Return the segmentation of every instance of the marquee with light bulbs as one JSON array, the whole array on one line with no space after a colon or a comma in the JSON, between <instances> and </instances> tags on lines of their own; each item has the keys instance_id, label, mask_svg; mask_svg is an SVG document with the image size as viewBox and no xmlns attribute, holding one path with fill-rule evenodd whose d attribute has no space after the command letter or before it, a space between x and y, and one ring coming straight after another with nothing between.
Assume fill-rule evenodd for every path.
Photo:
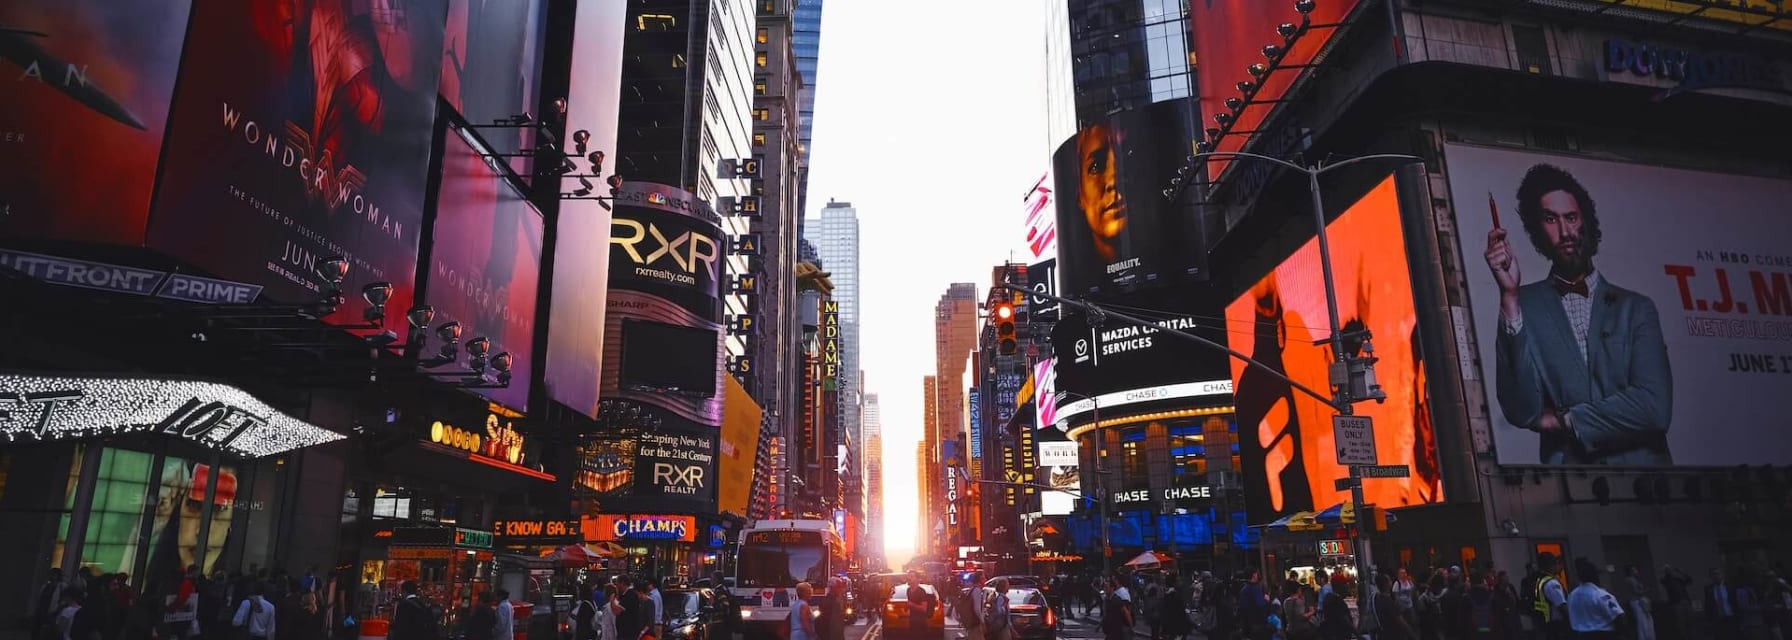
<instances>
[{"instance_id":1,"label":"marquee with light bulbs","mask_svg":"<svg viewBox=\"0 0 1792 640\"><path fill-rule=\"evenodd\" d=\"M244 458L258 458L343 439L343 435L283 414L239 388L219 383L191 380L50 376L0 373L0 441L55 441L139 433L158 433L173 436Z\"/></svg>"}]
</instances>

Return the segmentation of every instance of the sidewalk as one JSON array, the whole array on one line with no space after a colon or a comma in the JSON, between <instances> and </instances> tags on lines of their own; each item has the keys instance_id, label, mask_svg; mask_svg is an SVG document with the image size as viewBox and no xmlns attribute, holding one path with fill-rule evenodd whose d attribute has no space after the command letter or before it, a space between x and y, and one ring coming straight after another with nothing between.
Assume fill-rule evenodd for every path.
<instances>
[{"instance_id":1,"label":"sidewalk","mask_svg":"<svg viewBox=\"0 0 1792 640\"><path fill-rule=\"evenodd\" d=\"M1074 623L1084 628L1090 629L1098 635L1100 634L1102 616L1098 610L1093 616L1087 617L1079 616L1075 618L1066 617L1060 619L1060 627L1065 628L1068 623ZM1133 626L1134 637L1140 640L1151 640L1151 628L1147 623L1139 622ZM1191 630L1185 640L1206 640L1206 636L1198 630Z\"/></svg>"}]
</instances>

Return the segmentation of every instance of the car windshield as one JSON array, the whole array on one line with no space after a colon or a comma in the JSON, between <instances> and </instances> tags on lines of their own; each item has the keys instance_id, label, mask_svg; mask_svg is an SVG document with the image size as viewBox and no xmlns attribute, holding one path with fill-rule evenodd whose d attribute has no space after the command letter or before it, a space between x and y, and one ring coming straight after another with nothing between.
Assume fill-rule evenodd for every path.
<instances>
[{"instance_id":1,"label":"car windshield","mask_svg":"<svg viewBox=\"0 0 1792 640\"><path fill-rule=\"evenodd\" d=\"M1011 606L1024 606L1028 605L1039 606L1043 606L1045 603L1043 595L1038 591L1034 589L1010 589L1006 594Z\"/></svg>"},{"instance_id":2,"label":"car windshield","mask_svg":"<svg viewBox=\"0 0 1792 640\"><path fill-rule=\"evenodd\" d=\"M701 606L698 592L664 592L662 597L667 617L683 617L695 615Z\"/></svg>"},{"instance_id":3,"label":"car windshield","mask_svg":"<svg viewBox=\"0 0 1792 640\"><path fill-rule=\"evenodd\" d=\"M905 584L894 586L891 601L906 601L908 598L909 585ZM920 586L924 592L930 594L935 594L933 586L924 584Z\"/></svg>"}]
</instances>

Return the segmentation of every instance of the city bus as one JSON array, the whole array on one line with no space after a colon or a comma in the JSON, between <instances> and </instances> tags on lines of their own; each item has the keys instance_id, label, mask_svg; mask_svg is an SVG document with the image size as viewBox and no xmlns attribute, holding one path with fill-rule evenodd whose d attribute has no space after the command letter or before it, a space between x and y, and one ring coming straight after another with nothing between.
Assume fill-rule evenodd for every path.
<instances>
[{"instance_id":1,"label":"city bus","mask_svg":"<svg viewBox=\"0 0 1792 640\"><path fill-rule=\"evenodd\" d=\"M740 535L735 567L736 571L732 592L740 607L741 631L748 638L787 637L788 620L797 583L808 582L813 586L815 599L825 595L830 577L844 573L848 567L844 543L831 521L823 520L786 520L763 520L744 529ZM820 607L811 606L818 615Z\"/></svg>"}]
</instances>

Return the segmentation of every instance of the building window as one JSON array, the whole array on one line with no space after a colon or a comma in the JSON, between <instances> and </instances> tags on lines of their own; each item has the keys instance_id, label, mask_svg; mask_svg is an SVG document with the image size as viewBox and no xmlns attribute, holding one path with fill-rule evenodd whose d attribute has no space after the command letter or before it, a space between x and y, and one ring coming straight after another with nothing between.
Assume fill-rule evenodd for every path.
<instances>
[{"instance_id":1,"label":"building window","mask_svg":"<svg viewBox=\"0 0 1792 640\"><path fill-rule=\"evenodd\" d=\"M769 29L765 28L757 28L756 42L763 44L768 43L769 39Z\"/></svg>"},{"instance_id":2,"label":"building window","mask_svg":"<svg viewBox=\"0 0 1792 640\"><path fill-rule=\"evenodd\" d=\"M762 76L755 79L754 87L755 95L759 95L762 96L768 93L768 79Z\"/></svg>"},{"instance_id":3,"label":"building window","mask_svg":"<svg viewBox=\"0 0 1792 640\"><path fill-rule=\"evenodd\" d=\"M1150 489L1149 473L1145 449L1146 431L1142 428L1131 428L1121 431L1120 436L1122 475L1121 483L1127 490Z\"/></svg>"},{"instance_id":4,"label":"building window","mask_svg":"<svg viewBox=\"0 0 1792 640\"><path fill-rule=\"evenodd\" d=\"M757 132L753 134L752 140L755 147L764 147L767 141L767 136L763 133Z\"/></svg>"},{"instance_id":5,"label":"building window","mask_svg":"<svg viewBox=\"0 0 1792 640\"><path fill-rule=\"evenodd\" d=\"M754 109L754 118L761 121L768 121L771 119L770 114L770 110L765 108L758 108Z\"/></svg>"},{"instance_id":6,"label":"building window","mask_svg":"<svg viewBox=\"0 0 1792 640\"><path fill-rule=\"evenodd\" d=\"M761 52L756 54L756 63L758 67L763 68L767 67L769 63L769 59L767 53Z\"/></svg>"},{"instance_id":7,"label":"building window","mask_svg":"<svg viewBox=\"0 0 1792 640\"><path fill-rule=\"evenodd\" d=\"M677 21L674 16L658 14L644 14L637 17L637 31L671 31L677 27Z\"/></svg>"}]
</instances>

